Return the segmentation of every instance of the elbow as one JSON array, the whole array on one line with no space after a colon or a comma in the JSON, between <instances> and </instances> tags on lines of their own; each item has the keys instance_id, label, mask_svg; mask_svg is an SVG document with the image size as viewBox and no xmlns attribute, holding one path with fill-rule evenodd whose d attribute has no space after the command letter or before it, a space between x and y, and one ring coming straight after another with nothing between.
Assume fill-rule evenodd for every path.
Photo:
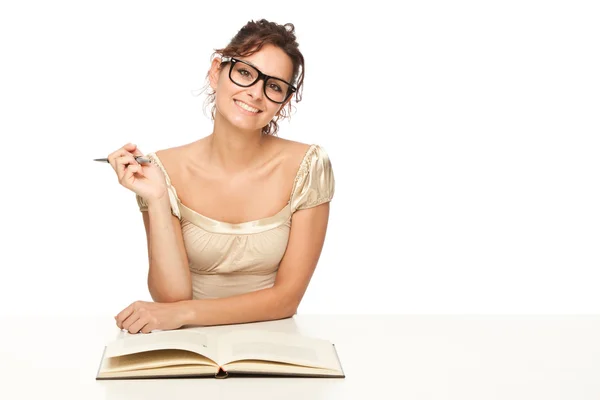
<instances>
[{"instance_id":1,"label":"elbow","mask_svg":"<svg viewBox=\"0 0 600 400\"><path fill-rule=\"evenodd\" d=\"M151 296L154 302L165 303L173 303L181 301L192 300L193 298L193 293L191 289L187 290L172 290L160 291L149 287Z\"/></svg>"},{"instance_id":2,"label":"elbow","mask_svg":"<svg viewBox=\"0 0 600 400\"><path fill-rule=\"evenodd\" d=\"M275 305L273 312L275 319L283 319L293 317L297 312L300 302L297 298L285 293L276 294L277 300L271 303Z\"/></svg>"},{"instance_id":3,"label":"elbow","mask_svg":"<svg viewBox=\"0 0 600 400\"><path fill-rule=\"evenodd\" d=\"M294 299L291 299L286 302L286 306L282 309L283 318L286 318L293 317L297 312L298 307L300 302Z\"/></svg>"},{"instance_id":4,"label":"elbow","mask_svg":"<svg viewBox=\"0 0 600 400\"><path fill-rule=\"evenodd\" d=\"M291 308L284 309L281 314L281 319L290 318L294 316L297 312L297 306L296 308L290 307Z\"/></svg>"}]
</instances>

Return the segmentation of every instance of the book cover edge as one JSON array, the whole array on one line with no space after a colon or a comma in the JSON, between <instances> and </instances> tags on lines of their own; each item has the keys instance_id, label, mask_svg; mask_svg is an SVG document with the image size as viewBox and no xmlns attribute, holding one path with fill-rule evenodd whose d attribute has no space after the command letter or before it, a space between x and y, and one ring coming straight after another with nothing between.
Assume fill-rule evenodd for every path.
<instances>
[{"instance_id":1,"label":"book cover edge","mask_svg":"<svg viewBox=\"0 0 600 400\"><path fill-rule=\"evenodd\" d=\"M337 351L337 349L334 343L332 343L332 345L334 349L335 354L339 364L342 375L341 377L345 378L346 376L345 372L344 371L343 366L339 357L339 355Z\"/></svg>"},{"instance_id":2,"label":"book cover edge","mask_svg":"<svg viewBox=\"0 0 600 400\"><path fill-rule=\"evenodd\" d=\"M107 346L105 346L102 353L102 357L101 357L99 366L97 372L96 376L96 380L102 379L100 378L99 377L102 365L104 361L105 354L106 352Z\"/></svg>"}]
</instances>

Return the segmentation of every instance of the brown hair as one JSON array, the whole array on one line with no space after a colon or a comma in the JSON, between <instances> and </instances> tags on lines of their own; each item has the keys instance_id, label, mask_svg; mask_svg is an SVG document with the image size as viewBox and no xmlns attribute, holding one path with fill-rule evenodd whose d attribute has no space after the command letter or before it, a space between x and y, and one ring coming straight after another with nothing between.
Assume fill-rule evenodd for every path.
<instances>
[{"instance_id":1,"label":"brown hair","mask_svg":"<svg viewBox=\"0 0 600 400\"><path fill-rule=\"evenodd\" d=\"M296 82L296 102L301 102L305 67L304 66L304 58L298 47L295 34L295 26L290 23L282 25L262 19L258 21L250 21L243 27L239 31L225 48L218 49L212 54L211 59L217 55L232 57L243 57L251 55L257 52L266 44L271 44L280 48L291 58L293 65L292 85ZM289 101L262 130L263 134L276 135L279 129L277 121L282 118L290 118L292 109L291 101ZM205 106L211 105L211 116L214 121L216 111L215 100L215 93L208 83L207 87L209 90Z\"/></svg>"}]
</instances>

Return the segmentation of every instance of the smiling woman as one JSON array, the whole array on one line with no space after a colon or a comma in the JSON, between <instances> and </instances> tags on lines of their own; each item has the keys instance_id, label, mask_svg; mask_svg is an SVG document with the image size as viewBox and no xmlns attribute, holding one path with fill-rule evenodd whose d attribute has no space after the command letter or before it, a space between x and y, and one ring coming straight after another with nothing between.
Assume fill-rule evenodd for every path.
<instances>
[{"instance_id":1,"label":"smiling woman","mask_svg":"<svg viewBox=\"0 0 600 400\"><path fill-rule=\"evenodd\" d=\"M227 74L231 82L240 88L248 88L252 90L262 90L264 95L270 101L265 105L272 105L269 109L262 110L257 107L259 113L265 111L272 112L260 117L266 124L262 129L262 133L275 135L278 131L277 119L288 117L291 110L291 98L294 93L296 102L301 102L305 67L304 58L299 50L293 24L279 25L262 20L256 23L250 22L241 29L226 47L215 51L211 70L206 77L210 80L210 91L207 98L207 104L213 104L211 115L216 119L216 86L214 81L215 73ZM262 71L256 65L265 65L266 70ZM240 103L245 101L241 98Z\"/></svg>"},{"instance_id":2,"label":"smiling woman","mask_svg":"<svg viewBox=\"0 0 600 400\"><path fill-rule=\"evenodd\" d=\"M148 287L154 302L135 301L115 317L118 326L132 332L150 332L156 329L176 329L184 325L215 325L281 319L295 314L319 260L327 229L330 202L334 194L334 177L331 163L325 150L317 144L306 144L277 137L279 119L288 117L292 100L300 102L304 76L304 58L299 50L292 24L281 25L264 20L248 22L224 49L215 50L207 77L207 105L212 105L213 131L199 140L179 146L143 154L134 144L127 144L108 156L121 184L135 193L146 230L149 264ZM140 165L135 158L144 155L152 162Z\"/></svg>"}]
</instances>

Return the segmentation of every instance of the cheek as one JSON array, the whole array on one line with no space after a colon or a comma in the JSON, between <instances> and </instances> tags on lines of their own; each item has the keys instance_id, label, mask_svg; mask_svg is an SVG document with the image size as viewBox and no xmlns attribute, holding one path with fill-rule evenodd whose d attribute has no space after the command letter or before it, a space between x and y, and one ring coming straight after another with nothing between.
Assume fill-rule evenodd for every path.
<instances>
[{"instance_id":1,"label":"cheek","mask_svg":"<svg viewBox=\"0 0 600 400\"><path fill-rule=\"evenodd\" d=\"M265 112L269 117L269 119L272 119L279 111L281 107L279 105L272 103L267 105L267 110L266 108Z\"/></svg>"},{"instance_id":2,"label":"cheek","mask_svg":"<svg viewBox=\"0 0 600 400\"><path fill-rule=\"evenodd\" d=\"M216 94L215 101L218 106L221 106L226 104L226 102L230 100L232 95L226 85L220 85L217 89Z\"/></svg>"}]
</instances>

